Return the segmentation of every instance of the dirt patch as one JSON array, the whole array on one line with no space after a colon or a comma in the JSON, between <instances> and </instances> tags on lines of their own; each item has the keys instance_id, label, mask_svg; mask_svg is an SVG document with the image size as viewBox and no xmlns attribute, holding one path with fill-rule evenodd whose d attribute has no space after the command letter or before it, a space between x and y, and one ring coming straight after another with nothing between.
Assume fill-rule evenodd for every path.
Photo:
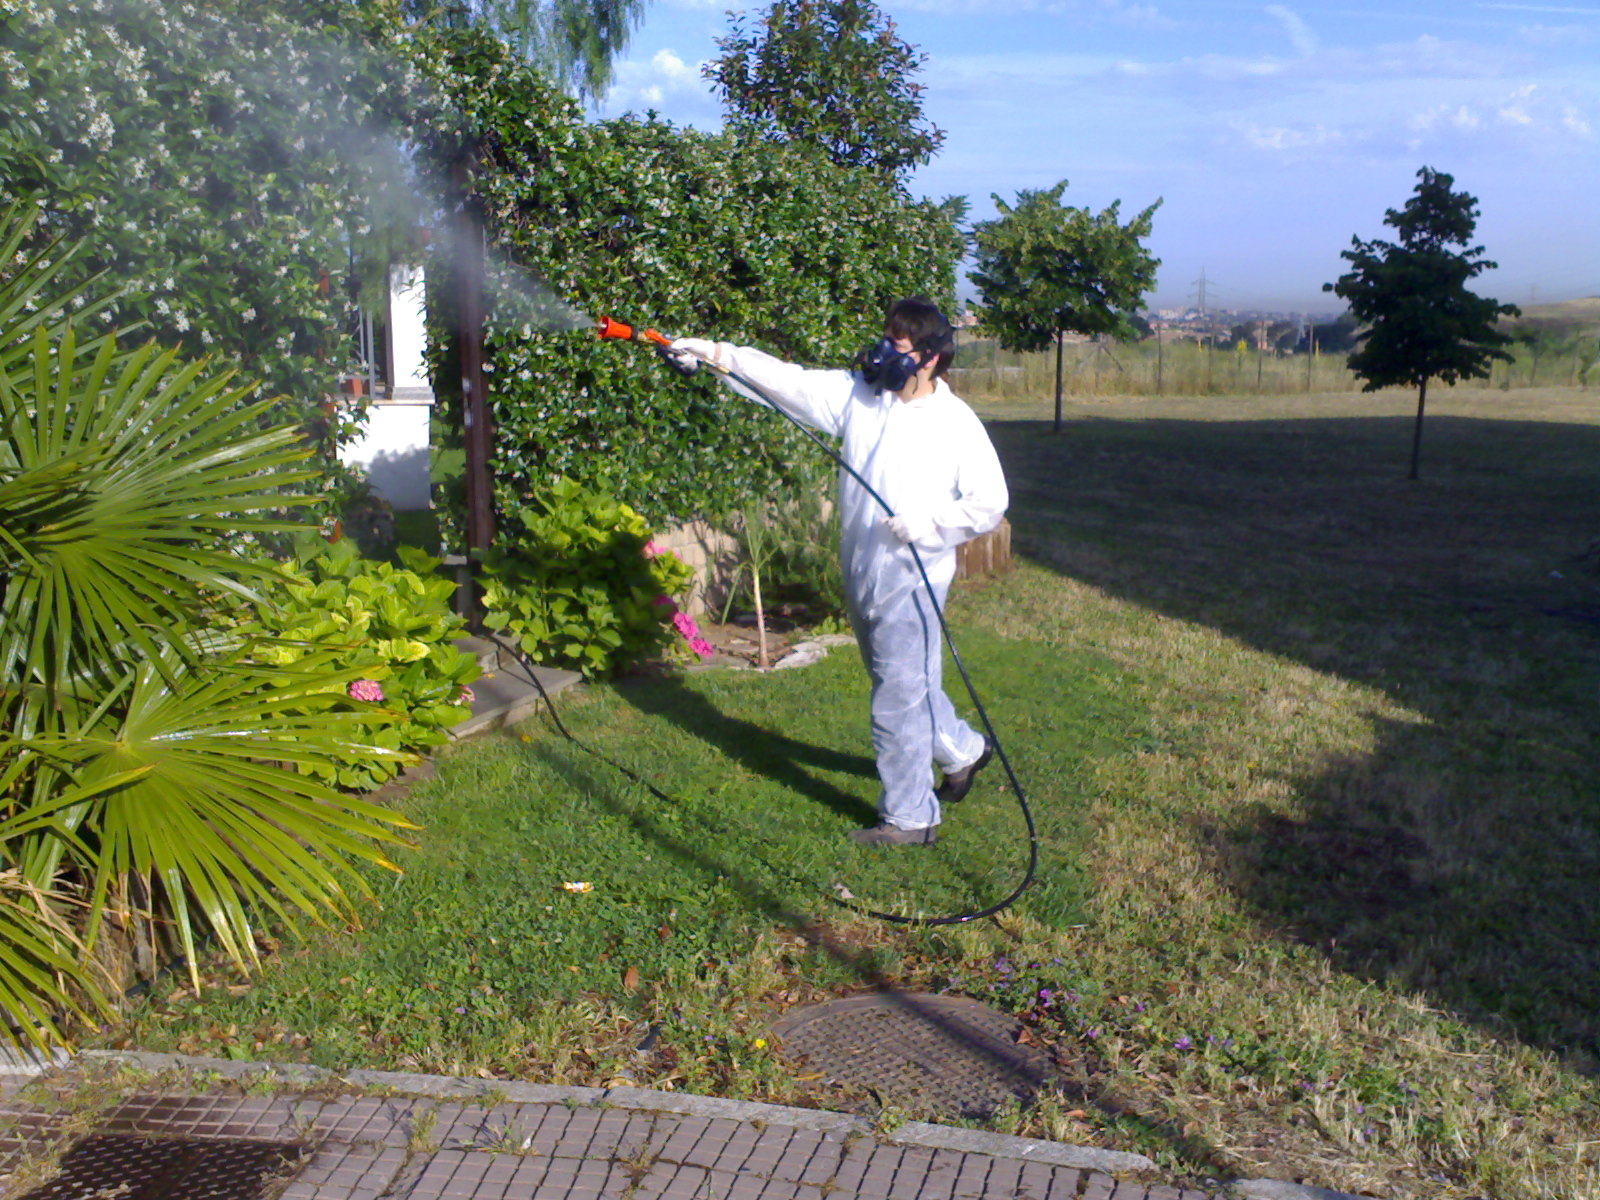
<instances>
[{"instance_id":1,"label":"dirt patch","mask_svg":"<svg viewBox=\"0 0 1600 1200\"><path fill-rule=\"evenodd\" d=\"M799 606L787 607L765 613L764 630L759 627L754 613L735 613L724 623L702 618L699 622L700 634L716 649L716 655L704 665L741 668L773 666L785 659L795 647L813 638L819 615ZM763 642L766 662L762 662Z\"/></svg>"}]
</instances>

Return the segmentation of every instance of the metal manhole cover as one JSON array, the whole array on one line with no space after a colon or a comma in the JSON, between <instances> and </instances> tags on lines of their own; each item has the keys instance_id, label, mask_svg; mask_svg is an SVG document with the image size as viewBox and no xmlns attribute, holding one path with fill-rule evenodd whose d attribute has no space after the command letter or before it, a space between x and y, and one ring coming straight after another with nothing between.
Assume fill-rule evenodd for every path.
<instances>
[{"instance_id":1,"label":"metal manhole cover","mask_svg":"<svg viewBox=\"0 0 1600 1200\"><path fill-rule=\"evenodd\" d=\"M1051 1060L1035 1047L1018 1044L1021 1022L968 998L902 993L882 993L844 999L792 1011L772 1027L788 1057L802 1058L836 1082L868 1088L910 1110L983 1118L1014 1100L1029 1104L1052 1076Z\"/></svg>"},{"instance_id":2,"label":"metal manhole cover","mask_svg":"<svg viewBox=\"0 0 1600 1200\"><path fill-rule=\"evenodd\" d=\"M122 1135L91 1135L77 1142L61 1161L61 1173L48 1183L25 1194L20 1200L94 1200L110 1196L121 1200L257 1200L268 1185L308 1152L305 1147L290 1143L219 1139L151 1138Z\"/></svg>"}]
</instances>

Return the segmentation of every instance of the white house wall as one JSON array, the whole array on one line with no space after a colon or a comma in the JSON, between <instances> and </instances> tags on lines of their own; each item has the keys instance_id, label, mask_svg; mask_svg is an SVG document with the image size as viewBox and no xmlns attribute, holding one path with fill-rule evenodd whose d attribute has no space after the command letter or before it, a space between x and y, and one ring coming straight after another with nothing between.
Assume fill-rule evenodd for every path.
<instances>
[{"instance_id":1,"label":"white house wall","mask_svg":"<svg viewBox=\"0 0 1600 1200\"><path fill-rule=\"evenodd\" d=\"M429 444L431 411L434 399L425 364L425 282L420 268L395 267L391 273L389 328L393 376L390 394L374 398L368 411L366 427L361 437L340 450L341 462L364 468L373 489L398 512L431 507Z\"/></svg>"}]
</instances>

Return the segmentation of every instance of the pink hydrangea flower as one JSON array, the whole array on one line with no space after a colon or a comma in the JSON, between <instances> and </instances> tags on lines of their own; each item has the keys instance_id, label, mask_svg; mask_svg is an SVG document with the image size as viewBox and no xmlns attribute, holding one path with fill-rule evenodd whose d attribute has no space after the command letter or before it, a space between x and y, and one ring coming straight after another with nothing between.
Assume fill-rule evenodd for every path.
<instances>
[{"instance_id":1,"label":"pink hydrangea flower","mask_svg":"<svg viewBox=\"0 0 1600 1200\"><path fill-rule=\"evenodd\" d=\"M715 654L715 648L701 636L689 637L689 645L692 651L698 655L702 660L708 659Z\"/></svg>"},{"instance_id":2,"label":"pink hydrangea flower","mask_svg":"<svg viewBox=\"0 0 1600 1200\"><path fill-rule=\"evenodd\" d=\"M464 685L460 690L456 703L463 706L470 706L475 700L475 694L472 688Z\"/></svg>"},{"instance_id":3,"label":"pink hydrangea flower","mask_svg":"<svg viewBox=\"0 0 1600 1200\"><path fill-rule=\"evenodd\" d=\"M697 624L689 614L677 610L673 615L672 622L678 633L686 639L692 639L700 635Z\"/></svg>"},{"instance_id":4,"label":"pink hydrangea flower","mask_svg":"<svg viewBox=\"0 0 1600 1200\"><path fill-rule=\"evenodd\" d=\"M351 698L362 701L375 702L384 700L384 694L380 684L376 681L363 679L351 682L348 687L348 693Z\"/></svg>"},{"instance_id":5,"label":"pink hydrangea flower","mask_svg":"<svg viewBox=\"0 0 1600 1200\"><path fill-rule=\"evenodd\" d=\"M667 552L665 548L651 538L643 548L643 553L646 558L653 558Z\"/></svg>"},{"instance_id":6,"label":"pink hydrangea flower","mask_svg":"<svg viewBox=\"0 0 1600 1200\"><path fill-rule=\"evenodd\" d=\"M654 606L666 610L667 615L674 615L679 611L675 601L670 597L666 595L659 595L651 602Z\"/></svg>"}]
</instances>

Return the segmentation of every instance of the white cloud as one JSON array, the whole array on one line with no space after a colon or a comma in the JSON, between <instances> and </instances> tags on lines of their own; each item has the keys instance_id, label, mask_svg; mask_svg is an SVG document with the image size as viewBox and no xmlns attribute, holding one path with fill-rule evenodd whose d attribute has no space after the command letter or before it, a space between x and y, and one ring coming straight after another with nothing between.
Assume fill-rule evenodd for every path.
<instances>
[{"instance_id":1,"label":"white cloud","mask_svg":"<svg viewBox=\"0 0 1600 1200\"><path fill-rule=\"evenodd\" d=\"M1306 127L1268 126L1245 122L1236 124L1235 129L1243 140L1253 148L1277 153L1294 152L1344 144L1353 139L1349 132L1329 128L1320 124Z\"/></svg>"},{"instance_id":2,"label":"white cloud","mask_svg":"<svg viewBox=\"0 0 1600 1200\"><path fill-rule=\"evenodd\" d=\"M651 66L665 79L674 83L699 79L699 70L686 65L678 55L670 49L662 49L656 53L651 60Z\"/></svg>"},{"instance_id":3,"label":"white cloud","mask_svg":"<svg viewBox=\"0 0 1600 1200\"><path fill-rule=\"evenodd\" d=\"M1483 119L1477 111L1468 104L1442 104L1411 117L1408 123L1410 129L1419 134L1427 134L1442 129L1453 129L1470 132L1482 127Z\"/></svg>"},{"instance_id":4,"label":"white cloud","mask_svg":"<svg viewBox=\"0 0 1600 1200\"><path fill-rule=\"evenodd\" d=\"M1582 7L1521 3L1479 3L1475 7L1482 9L1506 11L1534 12L1547 14L1584 16L1595 17L1600 16L1600 9L1592 7Z\"/></svg>"},{"instance_id":5,"label":"white cloud","mask_svg":"<svg viewBox=\"0 0 1600 1200\"><path fill-rule=\"evenodd\" d=\"M1531 125L1535 119L1528 113L1526 102L1533 97L1537 85L1527 85L1516 90L1498 110L1498 115L1506 122L1516 125Z\"/></svg>"},{"instance_id":6,"label":"white cloud","mask_svg":"<svg viewBox=\"0 0 1600 1200\"><path fill-rule=\"evenodd\" d=\"M1417 112L1405 123L1410 136L1406 144L1413 148L1437 145L1441 140L1453 137L1471 140L1460 144L1488 141L1503 147L1526 143L1530 139L1539 139L1549 146L1569 145L1573 138L1589 140L1593 132L1593 114L1569 96L1556 95L1542 85L1529 83L1499 94L1480 95L1469 101L1441 103Z\"/></svg>"},{"instance_id":7,"label":"white cloud","mask_svg":"<svg viewBox=\"0 0 1600 1200\"><path fill-rule=\"evenodd\" d=\"M1533 46L1562 49L1587 44L1593 39L1592 29L1576 24L1553 25L1535 24L1518 27L1518 36L1521 41Z\"/></svg>"},{"instance_id":8,"label":"white cloud","mask_svg":"<svg viewBox=\"0 0 1600 1200\"><path fill-rule=\"evenodd\" d=\"M597 108L602 115L612 116L641 109L660 109L670 104L678 120L687 120L696 124L719 125L718 110L709 87L701 76L701 63L689 64L672 48L662 48L646 62L624 60L616 65L613 84Z\"/></svg>"},{"instance_id":9,"label":"white cloud","mask_svg":"<svg viewBox=\"0 0 1600 1200\"><path fill-rule=\"evenodd\" d=\"M1304 57L1310 57L1319 49L1319 41L1309 25L1295 12L1280 3L1266 6L1265 11L1279 21L1297 53Z\"/></svg>"}]
</instances>

